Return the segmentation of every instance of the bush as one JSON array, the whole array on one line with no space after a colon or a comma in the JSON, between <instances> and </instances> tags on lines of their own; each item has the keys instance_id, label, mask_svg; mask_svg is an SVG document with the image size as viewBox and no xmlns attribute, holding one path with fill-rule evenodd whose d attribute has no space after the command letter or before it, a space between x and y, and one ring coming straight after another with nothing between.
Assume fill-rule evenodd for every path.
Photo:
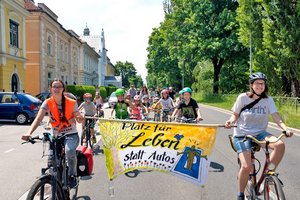
<instances>
[{"instance_id":1,"label":"bush","mask_svg":"<svg viewBox=\"0 0 300 200\"><path fill-rule=\"evenodd\" d=\"M66 87L66 91L71 93L75 95L76 97L80 97L80 100L83 101L83 95L86 93L91 93L94 99L96 90L94 86L78 85L67 85Z\"/></svg>"},{"instance_id":2,"label":"bush","mask_svg":"<svg viewBox=\"0 0 300 200\"><path fill-rule=\"evenodd\" d=\"M102 99L106 99L107 97L107 91L105 87L103 86L101 86L99 87L100 95L102 98Z\"/></svg>"}]
</instances>

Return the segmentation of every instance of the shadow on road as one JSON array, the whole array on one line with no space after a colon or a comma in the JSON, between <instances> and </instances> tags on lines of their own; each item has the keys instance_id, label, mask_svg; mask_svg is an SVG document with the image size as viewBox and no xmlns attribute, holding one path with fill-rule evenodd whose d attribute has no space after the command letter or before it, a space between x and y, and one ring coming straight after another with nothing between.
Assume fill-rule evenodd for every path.
<instances>
[{"instance_id":1,"label":"shadow on road","mask_svg":"<svg viewBox=\"0 0 300 200\"><path fill-rule=\"evenodd\" d=\"M210 165L211 170L210 168L209 171L210 172L224 172L224 166L219 164L215 162L211 162Z\"/></svg>"},{"instance_id":2,"label":"shadow on road","mask_svg":"<svg viewBox=\"0 0 300 200\"><path fill-rule=\"evenodd\" d=\"M80 196L75 198L77 199L75 200L90 200L92 199L88 196Z\"/></svg>"},{"instance_id":3,"label":"shadow on road","mask_svg":"<svg viewBox=\"0 0 300 200\"><path fill-rule=\"evenodd\" d=\"M151 172L153 171L151 170L131 170L133 171L126 172L125 175L126 176L130 178L134 178L138 176L140 173Z\"/></svg>"}]
</instances>

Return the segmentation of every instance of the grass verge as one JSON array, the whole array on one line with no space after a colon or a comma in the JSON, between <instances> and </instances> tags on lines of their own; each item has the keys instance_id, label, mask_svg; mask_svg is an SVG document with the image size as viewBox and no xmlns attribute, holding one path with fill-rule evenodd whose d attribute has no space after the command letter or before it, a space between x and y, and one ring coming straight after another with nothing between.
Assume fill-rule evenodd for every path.
<instances>
[{"instance_id":1,"label":"grass verge","mask_svg":"<svg viewBox=\"0 0 300 200\"><path fill-rule=\"evenodd\" d=\"M234 104L238 95L239 94L234 94L224 95L220 94L216 95L212 94L208 94L196 93L197 94L193 94L193 97L197 102L217 107L225 109L230 110ZM285 105L279 104L275 102L277 108L280 115L283 119L285 122L287 126L295 128L300 129L300 109L296 111L294 107L289 105ZM269 121L272 121L271 117Z\"/></svg>"}]
</instances>

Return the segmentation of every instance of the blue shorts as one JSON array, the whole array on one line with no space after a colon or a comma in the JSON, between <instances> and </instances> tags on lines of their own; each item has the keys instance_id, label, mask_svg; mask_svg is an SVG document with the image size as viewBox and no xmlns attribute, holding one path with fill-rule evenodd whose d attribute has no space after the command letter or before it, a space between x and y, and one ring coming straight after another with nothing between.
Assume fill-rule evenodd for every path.
<instances>
[{"instance_id":1,"label":"blue shorts","mask_svg":"<svg viewBox=\"0 0 300 200\"><path fill-rule=\"evenodd\" d=\"M250 151L252 146L253 146L253 141L252 143L251 139L247 139L244 141L243 142L244 138L245 140L244 136L234 136L233 140L234 144L235 149L236 147L237 153L245 152L246 151ZM271 136L271 134L265 131L255 136L254 137L258 140L264 140L267 136Z\"/></svg>"}]
</instances>

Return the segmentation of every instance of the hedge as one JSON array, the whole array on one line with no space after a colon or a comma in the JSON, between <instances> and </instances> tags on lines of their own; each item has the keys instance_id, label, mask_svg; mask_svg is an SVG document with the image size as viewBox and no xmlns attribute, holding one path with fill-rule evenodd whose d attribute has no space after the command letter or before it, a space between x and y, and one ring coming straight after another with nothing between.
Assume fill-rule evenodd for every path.
<instances>
[{"instance_id":1,"label":"hedge","mask_svg":"<svg viewBox=\"0 0 300 200\"><path fill-rule=\"evenodd\" d=\"M96 90L94 86L78 85L67 85L66 87L66 91L71 93L75 95L76 97L80 97L80 100L83 101L83 95L86 93L91 93L94 99Z\"/></svg>"}]
</instances>

